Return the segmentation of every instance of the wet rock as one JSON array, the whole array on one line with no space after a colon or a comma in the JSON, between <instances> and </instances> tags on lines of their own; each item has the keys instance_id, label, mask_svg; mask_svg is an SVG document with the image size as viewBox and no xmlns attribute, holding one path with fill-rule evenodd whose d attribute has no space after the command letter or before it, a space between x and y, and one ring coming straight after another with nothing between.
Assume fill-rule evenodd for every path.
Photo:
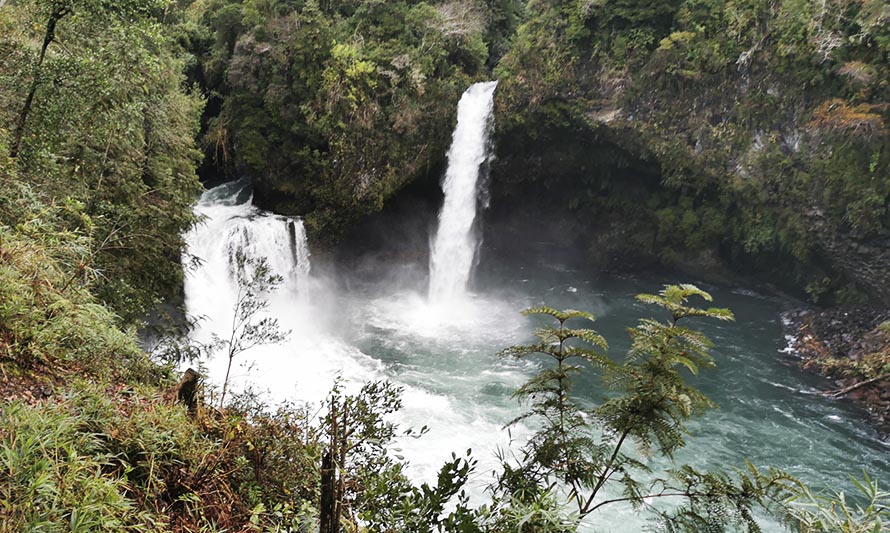
<instances>
[{"instance_id":1,"label":"wet rock","mask_svg":"<svg viewBox=\"0 0 890 533\"><path fill-rule=\"evenodd\" d=\"M877 427L886 437L890 436L890 373L885 378L883 369L890 364L890 309L862 306L847 306L825 310L796 310L787 312L783 316L787 336L790 340L786 352L796 357L801 368L825 376L837 389L823 392L834 397L843 397L862 404L869 410Z\"/></svg>"}]
</instances>

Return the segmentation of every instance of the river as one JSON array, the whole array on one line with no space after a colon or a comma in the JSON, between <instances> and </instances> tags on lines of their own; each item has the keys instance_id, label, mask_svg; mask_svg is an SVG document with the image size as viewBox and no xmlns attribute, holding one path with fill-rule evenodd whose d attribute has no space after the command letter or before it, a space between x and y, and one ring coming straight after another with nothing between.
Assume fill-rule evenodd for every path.
<instances>
[{"instance_id":1,"label":"river","mask_svg":"<svg viewBox=\"0 0 890 533\"><path fill-rule=\"evenodd\" d=\"M529 342L537 322L520 314L522 309L539 304L590 311L598 317L595 327L608 339L610 357L621 358L630 346L626 330L642 317L659 316L658 310L636 301L636 293L656 293L665 283L696 282L671 276L607 277L594 274L547 243L526 243L524 257L506 260L485 251L475 217L481 202L496 82L471 86L461 101L444 186L445 200L428 265L405 261L373 262L359 274L339 268L322 269L312 265L302 220L262 212L253 206L247 181L226 184L204 193L195 210L204 220L186 236L190 254L202 261L185 279L186 306L190 315L202 318L191 335L201 343L230 333L236 293L233 258L238 250L250 257L263 257L284 282L269 298L268 312L291 336L282 344L257 347L238 356L230 379L235 390L253 389L273 400L320 404L338 377L351 392L367 381L385 379L403 387L404 407L395 419L402 427L431 428L423 438L402 440L395 451L409 462L408 474L416 481L434 481L439 467L454 453L471 449L479 464L469 487L475 501L482 502L499 455L517 454L531 430L523 425L503 427L523 411L511 394L533 373L540 362L499 359L497 352L511 345ZM656 471L687 463L701 469L743 467L746 459L761 467L772 466L788 471L816 489L851 489L849 477L865 471L882 478L888 475L887 446L870 426L864 413L847 403L819 396L820 378L799 372L786 355L780 312L796 303L750 291L701 285L714 296L715 305L733 310L735 322L697 324L714 342L717 368L689 378L720 406L692 422L687 444L672 461L658 457L647 460ZM599 531L634 532L648 525L645 517L618 506L592 516L584 528ZM592 407L608 395L591 370L580 377L573 394ZM202 363L218 385L226 374L226 356L218 353ZM782 531L781 525L764 518L765 531Z\"/></svg>"}]
</instances>

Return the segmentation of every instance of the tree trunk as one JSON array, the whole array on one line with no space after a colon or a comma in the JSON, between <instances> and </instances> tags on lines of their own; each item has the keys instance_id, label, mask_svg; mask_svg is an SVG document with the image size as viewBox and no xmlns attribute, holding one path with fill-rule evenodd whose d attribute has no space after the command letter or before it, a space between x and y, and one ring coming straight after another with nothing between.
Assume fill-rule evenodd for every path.
<instances>
[{"instance_id":1,"label":"tree trunk","mask_svg":"<svg viewBox=\"0 0 890 533\"><path fill-rule=\"evenodd\" d=\"M319 533L339 533L340 527L340 515L341 511L340 504L341 495L337 478L337 466L335 459L344 443L341 441L338 420L338 413L336 400L332 397L331 401L330 422L331 426L329 448L323 456L322 462L321 481L320 524ZM342 469L340 477L342 478Z\"/></svg>"},{"instance_id":2,"label":"tree trunk","mask_svg":"<svg viewBox=\"0 0 890 533\"><path fill-rule=\"evenodd\" d=\"M227 391L229 380L231 368L234 356L231 347L228 356L228 362L227 369L220 398L220 409L224 409L224 401ZM231 340L230 342L230 348L231 346Z\"/></svg>"},{"instance_id":3,"label":"tree trunk","mask_svg":"<svg viewBox=\"0 0 890 533\"><path fill-rule=\"evenodd\" d=\"M319 513L320 515L320 529L319 533L337 533L337 521L335 515L335 469L333 463L333 458L332 453L329 449L323 456L321 470L321 496Z\"/></svg>"},{"instance_id":4,"label":"tree trunk","mask_svg":"<svg viewBox=\"0 0 890 533\"><path fill-rule=\"evenodd\" d=\"M54 40L57 23L71 11L66 7L61 7L52 12L47 22L47 26L43 42L36 66L30 89L22 109L14 131L13 143L10 152L11 157L15 158L18 154L21 148L21 144L27 119L30 112L37 89L39 85L41 68L45 58L46 52L49 46Z\"/></svg>"}]
</instances>

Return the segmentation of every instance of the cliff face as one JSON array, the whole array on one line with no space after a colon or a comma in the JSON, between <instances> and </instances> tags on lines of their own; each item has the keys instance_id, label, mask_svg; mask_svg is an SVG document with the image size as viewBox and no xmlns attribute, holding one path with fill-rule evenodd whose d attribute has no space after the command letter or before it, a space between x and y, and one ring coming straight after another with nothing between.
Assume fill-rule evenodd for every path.
<instances>
[{"instance_id":1,"label":"cliff face","mask_svg":"<svg viewBox=\"0 0 890 533\"><path fill-rule=\"evenodd\" d=\"M647 246L658 261L683 267L706 259L740 270L776 276L776 281L807 291L815 301L890 300L887 203L890 192L890 89L887 59L890 48L890 8L884 2L831 0L827 2L692 1L640 2L529 2L527 22L519 29L514 46L498 67L501 89L501 167L493 182L506 179L532 189L551 188L564 202L552 205L588 222L583 227L622 226L632 233L606 245L617 249ZM560 164L536 165L556 153ZM613 195L631 189L624 206ZM598 151L607 155L604 161L592 159ZM655 170L661 180L646 178ZM524 143L525 151L510 149Z\"/></svg>"},{"instance_id":2,"label":"cliff face","mask_svg":"<svg viewBox=\"0 0 890 533\"><path fill-rule=\"evenodd\" d=\"M252 178L258 205L279 212L304 216L311 235L316 241L334 239L363 217L382 208L384 202L409 183L437 171L447 149L457 101L470 83L488 78L489 51L511 27L511 0L458 1L433 4L413 1L371 2L270 2L255 5L234 0L220 0L204 7L203 20L209 32L193 46L200 60L196 75L212 98L205 124L208 171Z\"/></svg>"},{"instance_id":3,"label":"cliff face","mask_svg":"<svg viewBox=\"0 0 890 533\"><path fill-rule=\"evenodd\" d=\"M433 4L423 2L270 4L269 12L255 13L236 2L219 1L204 15L213 31L202 47L201 76L220 98L212 98L205 140L217 169L253 177L260 205L281 212L304 215L314 241L327 243L382 207L411 182L435 189L461 92L474 80L498 78L497 163L492 167L490 224L516 232L515 214L547 220L565 241L585 249L596 264L619 268L651 263L700 271L753 273L821 302L890 301L890 219L887 208L890 193L890 9L884 0L737 0L658 0L577 1L459 0Z\"/></svg>"}]
</instances>

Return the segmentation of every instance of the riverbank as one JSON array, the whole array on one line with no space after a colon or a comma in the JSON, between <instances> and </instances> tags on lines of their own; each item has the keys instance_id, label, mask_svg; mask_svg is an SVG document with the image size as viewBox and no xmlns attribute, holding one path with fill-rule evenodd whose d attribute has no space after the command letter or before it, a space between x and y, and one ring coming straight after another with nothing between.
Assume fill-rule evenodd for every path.
<instances>
[{"instance_id":1,"label":"riverbank","mask_svg":"<svg viewBox=\"0 0 890 533\"><path fill-rule=\"evenodd\" d=\"M825 310L798 310L785 313L783 319L789 341L788 352L798 358L801 368L823 375L833 381L834 388L822 393L832 397L849 399L864 406L872 416L877 427L885 438L890 434L890 309L862 306L843 306Z\"/></svg>"}]
</instances>

